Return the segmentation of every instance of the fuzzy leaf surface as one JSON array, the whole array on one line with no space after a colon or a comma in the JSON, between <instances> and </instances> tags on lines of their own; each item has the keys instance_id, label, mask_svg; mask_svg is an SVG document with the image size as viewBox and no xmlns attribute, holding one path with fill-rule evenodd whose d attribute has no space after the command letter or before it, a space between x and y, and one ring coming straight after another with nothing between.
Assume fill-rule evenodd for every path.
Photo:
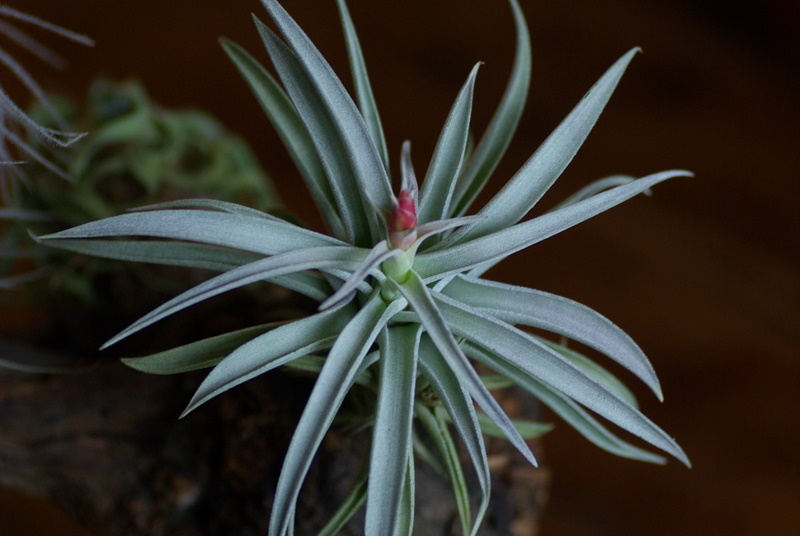
<instances>
[{"instance_id":1,"label":"fuzzy leaf surface","mask_svg":"<svg viewBox=\"0 0 800 536\"><path fill-rule=\"evenodd\" d=\"M457 276L444 288L444 294L465 304L482 310L494 317L511 324L520 324L546 330L583 343L603 353L635 374L655 392L659 399L663 399L659 383L651 364L637 344L623 331L605 317L588 307L563 297L524 287Z\"/></svg>"}]
</instances>

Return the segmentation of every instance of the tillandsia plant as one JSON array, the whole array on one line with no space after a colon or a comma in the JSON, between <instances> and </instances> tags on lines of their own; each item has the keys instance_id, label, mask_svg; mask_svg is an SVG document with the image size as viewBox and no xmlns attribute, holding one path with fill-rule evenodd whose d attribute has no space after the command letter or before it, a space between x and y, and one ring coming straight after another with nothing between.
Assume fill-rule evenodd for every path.
<instances>
[{"instance_id":1,"label":"tillandsia plant","mask_svg":"<svg viewBox=\"0 0 800 536\"><path fill-rule=\"evenodd\" d=\"M353 100L319 51L276 0L262 1L280 35L256 19L256 24L281 84L236 44L223 40L223 47L244 76L296 162L330 233L322 234L252 208L215 200L188 200L158 204L42 237L45 244L115 259L206 268L223 272L158 307L106 343L111 345L191 305L254 282L270 281L320 302L316 314L284 323L251 327L125 362L138 370L162 374L212 367L183 414L238 385L285 364L317 372L318 376L286 453L272 509L269 533L273 536L293 534L295 506L313 457L352 386L362 384L376 393L368 470L354 482L351 494L321 533L334 534L366 501L365 532L370 535L410 534L413 526L416 434L425 432L440 454L452 484L464 534L476 534L488 504L491 480L481 428L498 430L534 465L537 461L521 433L488 390L493 378L479 375L473 360L527 391L597 445L622 457L660 463L664 458L614 435L592 412L688 465L688 459L674 440L640 412L628 390L604 368L567 347L516 327L530 326L585 345L609 357L641 379L661 399L661 388L649 361L631 338L600 314L576 302L540 291L486 280L481 276L498 262L641 193L666 179L690 175L683 171L667 171L637 179L614 178L597 182L552 210L529 220L524 218L564 170L592 128L636 50L631 50L615 63L493 199L472 215L466 215L512 139L526 100L530 73L530 38L517 0L510 0L517 33L515 59L507 89L485 133L475 147L467 140L477 65L454 100L423 181L418 185L407 142L401 150L399 187L393 190L385 141L359 43L343 0L338 1L354 80L355 96ZM450 428L460 437L481 489L479 504L471 504Z\"/></svg>"}]
</instances>

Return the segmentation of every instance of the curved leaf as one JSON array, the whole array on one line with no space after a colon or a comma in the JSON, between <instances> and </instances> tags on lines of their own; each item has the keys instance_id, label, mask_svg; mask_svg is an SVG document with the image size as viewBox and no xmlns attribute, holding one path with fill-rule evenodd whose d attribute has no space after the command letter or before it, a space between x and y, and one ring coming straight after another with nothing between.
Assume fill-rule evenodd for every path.
<instances>
[{"instance_id":1,"label":"curved leaf","mask_svg":"<svg viewBox=\"0 0 800 536\"><path fill-rule=\"evenodd\" d=\"M692 176L689 172L676 170L657 173L598 194L590 198L543 215L538 217L451 247L437 249L419 254L415 259L414 270L427 281L437 279L471 269L479 266L483 269L489 264L498 262L508 256L586 220L643 192L660 182L671 178Z\"/></svg>"},{"instance_id":2,"label":"curved leaf","mask_svg":"<svg viewBox=\"0 0 800 536\"><path fill-rule=\"evenodd\" d=\"M613 434L572 399L558 391L547 386L532 375L513 365L508 361L497 356L469 342L465 342L463 346L468 355L505 376L537 398L540 402L547 406L588 440L600 448L618 456L636 460L662 464L666 462L664 458L624 441Z\"/></svg>"},{"instance_id":3,"label":"curved leaf","mask_svg":"<svg viewBox=\"0 0 800 536\"><path fill-rule=\"evenodd\" d=\"M343 226L336 209L336 203L323 167L307 129L291 102L277 82L254 58L236 44L221 38L222 47L249 85L299 170L326 224L333 235L341 239L345 238Z\"/></svg>"},{"instance_id":4,"label":"curved leaf","mask_svg":"<svg viewBox=\"0 0 800 536\"><path fill-rule=\"evenodd\" d=\"M196 242L267 255L281 253L301 248L347 245L337 239L279 220L202 210L161 210L129 213L94 221L59 232L40 237L41 241L48 243L64 239L75 239L132 236L144 236Z\"/></svg>"},{"instance_id":5,"label":"curved leaf","mask_svg":"<svg viewBox=\"0 0 800 536\"><path fill-rule=\"evenodd\" d=\"M419 201L418 219L421 224L442 219L449 215L452 195L463 161L469 130L475 81L480 63L473 67L466 82L460 91L449 113L439 138L425 179L423 183Z\"/></svg>"},{"instance_id":6,"label":"curved leaf","mask_svg":"<svg viewBox=\"0 0 800 536\"><path fill-rule=\"evenodd\" d=\"M487 219L454 234L450 243L459 243L506 228L520 221L539 200L556 180L571 161L595 124L630 61L638 49L630 51L615 63L598 81L561 124L553 131L532 156L505 186L478 212Z\"/></svg>"},{"instance_id":7,"label":"curved leaf","mask_svg":"<svg viewBox=\"0 0 800 536\"><path fill-rule=\"evenodd\" d=\"M210 399L246 381L289 362L333 345L338 334L351 318L353 313L349 310L333 309L283 325L254 338L236 349L214 367L198 388L182 415L186 415Z\"/></svg>"},{"instance_id":8,"label":"curved leaf","mask_svg":"<svg viewBox=\"0 0 800 536\"><path fill-rule=\"evenodd\" d=\"M530 37L524 16L516 0L509 0L513 13L516 32L515 55L511 74L501 101L489 125L470 159L467 163L455 187L450 215L459 216L465 214L486 183L504 154L512 139L522 114L529 89L531 73L531 52Z\"/></svg>"},{"instance_id":9,"label":"curved leaf","mask_svg":"<svg viewBox=\"0 0 800 536\"><path fill-rule=\"evenodd\" d=\"M260 325L231 332L208 338L147 356L131 358L122 358L121 361L128 366L140 371L153 374L173 374L191 371L216 365L226 356L245 343L275 327L275 325Z\"/></svg>"},{"instance_id":10,"label":"curved leaf","mask_svg":"<svg viewBox=\"0 0 800 536\"><path fill-rule=\"evenodd\" d=\"M458 379L484 411L497 425L511 442L533 466L538 464L525 441L521 438L505 413L483 384L478 375L460 349L431 296L429 291L416 273L412 271L407 281L402 284L395 284L417 314L426 331L448 365L455 373Z\"/></svg>"},{"instance_id":11,"label":"curved leaf","mask_svg":"<svg viewBox=\"0 0 800 536\"><path fill-rule=\"evenodd\" d=\"M412 324L384 329L380 339L380 379L372 440L365 526L365 536L394 535L401 515L403 491L412 449L411 440L419 339L421 331L419 325Z\"/></svg>"},{"instance_id":12,"label":"curved leaf","mask_svg":"<svg viewBox=\"0 0 800 536\"><path fill-rule=\"evenodd\" d=\"M395 313L406 305L405 300L398 300L387 306L377 291L344 327L330 351L310 396L288 448L277 486L270 522L269 536L283 536L292 532L294 509L299 492L313 457L357 374L361 363L378 334Z\"/></svg>"},{"instance_id":13,"label":"curved leaf","mask_svg":"<svg viewBox=\"0 0 800 536\"><path fill-rule=\"evenodd\" d=\"M463 386L428 337L422 339L420 350L420 365L426 378L434 389L439 399L443 402L449 416L466 447L476 473L481 491L481 501L470 531L469 515L467 510L462 511L463 507L459 508L464 528L472 536L476 534L489 503L491 483L487 456L481 431L474 407ZM460 479L449 470L454 484ZM429 434L437 430L429 425ZM453 489L457 496L460 490Z\"/></svg>"},{"instance_id":14,"label":"curved leaf","mask_svg":"<svg viewBox=\"0 0 800 536\"><path fill-rule=\"evenodd\" d=\"M505 323L482 314L479 310L469 307L438 293L435 298L439 309L454 333L499 356L554 389L559 391L633 434L670 454L689 466L689 461L683 451L672 438L636 409L600 384L587 374L533 337Z\"/></svg>"},{"instance_id":15,"label":"curved leaf","mask_svg":"<svg viewBox=\"0 0 800 536\"><path fill-rule=\"evenodd\" d=\"M441 291L446 295L472 307L477 308L505 322L535 327L561 335L585 344L603 353L632 372L650 387L661 401L663 397L656 374L646 356L632 338L605 317L586 306L566 298L533 289L484 280L473 279L457 276Z\"/></svg>"},{"instance_id":16,"label":"curved leaf","mask_svg":"<svg viewBox=\"0 0 800 536\"><path fill-rule=\"evenodd\" d=\"M357 248L347 247L325 247L292 251L266 258L228 271L202 283L166 302L141 318L104 344L105 348L158 321L190 306L225 292L274 277L309 270L322 269L329 267L354 266L363 259L365 252Z\"/></svg>"},{"instance_id":17,"label":"curved leaf","mask_svg":"<svg viewBox=\"0 0 800 536\"><path fill-rule=\"evenodd\" d=\"M388 151L379 114L370 83L360 44L348 9L344 0L337 0L338 6L343 27L358 105L366 126L381 157L384 168L389 169Z\"/></svg>"}]
</instances>

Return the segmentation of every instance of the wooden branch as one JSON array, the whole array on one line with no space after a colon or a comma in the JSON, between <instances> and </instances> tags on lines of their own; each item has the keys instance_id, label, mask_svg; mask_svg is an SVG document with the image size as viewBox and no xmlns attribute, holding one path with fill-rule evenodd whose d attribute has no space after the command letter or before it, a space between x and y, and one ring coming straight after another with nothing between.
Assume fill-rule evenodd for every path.
<instances>
[{"instance_id":1,"label":"wooden branch","mask_svg":"<svg viewBox=\"0 0 800 536\"><path fill-rule=\"evenodd\" d=\"M311 380L277 372L251 381L211 401L182 420L177 419L203 375L153 376L137 372L115 362L104 362L83 373L42 375L0 369L0 485L56 501L96 534L129 536L265 535L269 512L283 454L311 385ZM342 436L332 433L327 439L306 483L297 512L299 535L311 534L326 521L347 491L349 480L357 475L367 443L367 435ZM516 523L515 534L530 534L530 521L538 514L546 487L546 471L529 471L503 446L492 455L500 470L495 472L493 507L481 535L509 534L509 527ZM418 463L417 531L422 534L446 535L458 524L448 483L423 463ZM359 521L355 521L348 534L359 534Z\"/></svg>"}]
</instances>

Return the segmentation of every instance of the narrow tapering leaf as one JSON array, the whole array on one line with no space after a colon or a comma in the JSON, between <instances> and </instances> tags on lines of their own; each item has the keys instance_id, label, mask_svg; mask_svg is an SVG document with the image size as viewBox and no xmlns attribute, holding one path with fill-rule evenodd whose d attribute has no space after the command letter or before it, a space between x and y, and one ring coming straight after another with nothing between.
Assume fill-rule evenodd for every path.
<instances>
[{"instance_id":1,"label":"narrow tapering leaf","mask_svg":"<svg viewBox=\"0 0 800 536\"><path fill-rule=\"evenodd\" d=\"M467 341L464 345L466 354L507 377L517 385L529 392L590 441L600 448L618 456L647 462L663 464L666 460L662 457L631 444L621 439L612 433L572 399L562 393L547 386L532 375L526 372L507 361Z\"/></svg>"},{"instance_id":2,"label":"narrow tapering leaf","mask_svg":"<svg viewBox=\"0 0 800 536\"><path fill-rule=\"evenodd\" d=\"M358 106L367 128L380 155L385 169L389 169L388 151L379 114L367 72L362 50L348 9L344 0L336 0L339 10L345 36L349 60L355 88L355 94Z\"/></svg>"},{"instance_id":3,"label":"narrow tapering leaf","mask_svg":"<svg viewBox=\"0 0 800 536\"><path fill-rule=\"evenodd\" d=\"M270 536L282 536L292 533L293 517L296 501L314 454L353 382L364 358L378 334L395 313L406 305L404 300L398 300L387 306L379 294L375 293L344 328L331 349L310 396L288 448L276 490L269 530Z\"/></svg>"},{"instance_id":4,"label":"narrow tapering leaf","mask_svg":"<svg viewBox=\"0 0 800 536\"><path fill-rule=\"evenodd\" d=\"M496 318L512 324L520 324L546 330L585 344L605 354L635 374L650 387L659 398L663 399L659 382L651 364L637 344L623 331L605 317L588 307L563 297L528 288L483 280L457 276L444 288L443 293L473 307L480 308Z\"/></svg>"},{"instance_id":5,"label":"narrow tapering leaf","mask_svg":"<svg viewBox=\"0 0 800 536\"><path fill-rule=\"evenodd\" d=\"M143 372L154 374L172 374L190 371L213 366L237 348L256 337L277 326L275 325L261 325L235 331L208 338L144 357L128 358L122 358L121 361L130 367Z\"/></svg>"},{"instance_id":6,"label":"narrow tapering leaf","mask_svg":"<svg viewBox=\"0 0 800 536\"><path fill-rule=\"evenodd\" d=\"M267 50L286 89L287 93L308 131L324 169L348 241L363 244L370 241L371 233L366 206L365 191L360 189L353 163L337 123L320 90L316 88L297 56L267 27L256 19L257 27Z\"/></svg>"},{"instance_id":7,"label":"narrow tapering leaf","mask_svg":"<svg viewBox=\"0 0 800 536\"><path fill-rule=\"evenodd\" d=\"M355 266L362 260L366 252L357 248L339 247L325 247L291 251L256 261L227 271L188 290L163 304L138 320L106 343L103 347L107 347L164 318L195 304L225 292L274 277L303 271L324 269L328 267Z\"/></svg>"},{"instance_id":8,"label":"narrow tapering leaf","mask_svg":"<svg viewBox=\"0 0 800 536\"><path fill-rule=\"evenodd\" d=\"M203 210L161 210L129 213L98 220L56 233L40 237L43 242L53 242L63 239L76 239L133 236L144 236L197 242L267 255L287 252L298 248L345 245L342 241L283 221Z\"/></svg>"},{"instance_id":9,"label":"narrow tapering leaf","mask_svg":"<svg viewBox=\"0 0 800 536\"><path fill-rule=\"evenodd\" d=\"M467 210L481 191L504 154L512 139L523 112L529 89L531 74L531 50L530 37L524 16L516 0L510 0L516 32L515 55L511 74L501 101L490 123L458 180L455 190L450 215L457 216L465 214Z\"/></svg>"},{"instance_id":10,"label":"narrow tapering leaf","mask_svg":"<svg viewBox=\"0 0 800 536\"><path fill-rule=\"evenodd\" d=\"M221 43L223 48L247 82L272 124L299 170L326 224L333 235L341 239L345 238L344 230L336 208L336 202L327 179L324 168L320 160L308 131L288 97L278 83L254 58L235 43L222 39Z\"/></svg>"},{"instance_id":11,"label":"narrow tapering leaf","mask_svg":"<svg viewBox=\"0 0 800 536\"><path fill-rule=\"evenodd\" d=\"M454 333L499 356L551 387L559 391L656 447L661 449L688 465L688 458L673 439L635 408L597 382L592 377L534 338L514 327L483 314L479 311L438 293L435 300L439 310Z\"/></svg>"},{"instance_id":12,"label":"narrow tapering leaf","mask_svg":"<svg viewBox=\"0 0 800 536\"><path fill-rule=\"evenodd\" d=\"M263 4L276 24L316 89L335 123L358 184L363 191L367 200L382 207L390 207L391 187L387 172L360 114L354 103L328 63L296 23L275 0L262 0ZM365 204L364 210L370 210L371 204Z\"/></svg>"},{"instance_id":13,"label":"narrow tapering leaf","mask_svg":"<svg viewBox=\"0 0 800 536\"><path fill-rule=\"evenodd\" d=\"M634 49L627 53L607 71L566 118L536 151L517 173L487 205L478 212L487 219L469 228L457 232L453 237L453 243L463 242L510 226L521 220L557 179L573 158L596 122L630 61L638 49Z\"/></svg>"},{"instance_id":14,"label":"narrow tapering leaf","mask_svg":"<svg viewBox=\"0 0 800 536\"><path fill-rule=\"evenodd\" d=\"M475 81L480 64L477 64L472 70L466 82L460 91L449 113L434 151L431 163L422 186L418 218L421 223L433 221L445 218L450 214L450 204L456 181L461 169L468 137Z\"/></svg>"},{"instance_id":15,"label":"narrow tapering leaf","mask_svg":"<svg viewBox=\"0 0 800 536\"><path fill-rule=\"evenodd\" d=\"M185 410L184 415L216 396L250 379L291 361L331 346L339 333L351 317L351 311L344 309L332 309L276 328L253 339L237 348L215 366L198 388Z\"/></svg>"},{"instance_id":16,"label":"narrow tapering leaf","mask_svg":"<svg viewBox=\"0 0 800 536\"><path fill-rule=\"evenodd\" d=\"M465 445L478 479L481 495L480 505L473 521L472 530L468 533L473 536L477 532L489 503L491 484L487 456L476 412L467 392L456 376L428 337L423 337L420 349L420 365L427 379L447 410L448 416Z\"/></svg>"},{"instance_id":17,"label":"narrow tapering leaf","mask_svg":"<svg viewBox=\"0 0 800 536\"><path fill-rule=\"evenodd\" d=\"M448 428L448 421L442 412L435 411L439 408L431 408L418 404L416 414L417 418L426 430L444 463L444 467L452 488L461 525L464 532L469 532L473 526L470 502L469 490L460 459L458 449Z\"/></svg>"},{"instance_id":18,"label":"narrow tapering leaf","mask_svg":"<svg viewBox=\"0 0 800 536\"><path fill-rule=\"evenodd\" d=\"M420 319L431 339L443 357L473 398L506 435L509 440L533 466L537 465L536 459L525 442L519 435L506 414L482 383L477 373L459 347L427 289L417 274L412 271L406 281L398 287Z\"/></svg>"},{"instance_id":19,"label":"narrow tapering leaf","mask_svg":"<svg viewBox=\"0 0 800 536\"><path fill-rule=\"evenodd\" d=\"M690 172L683 171L667 171L651 175L601 193L574 204L467 242L433 251L421 253L415 260L414 268L426 281L465 271L480 265L482 269L532 245L586 220L643 192L658 183L671 178L692 176Z\"/></svg>"},{"instance_id":20,"label":"narrow tapering leaf","mask_svg":"<svg viewBox=\"0 0 800 536\"><path fill-rule=\"evenodd\" d=\"M365 525L365 536L393 536L401 513L403 492L411 449L412 425L417 368L418 344L421 331L419 325L411 324L384 329L379 340L381 353L380 366L380 379L370 460L370 467Z\"/></svg>"}]
</instances>

